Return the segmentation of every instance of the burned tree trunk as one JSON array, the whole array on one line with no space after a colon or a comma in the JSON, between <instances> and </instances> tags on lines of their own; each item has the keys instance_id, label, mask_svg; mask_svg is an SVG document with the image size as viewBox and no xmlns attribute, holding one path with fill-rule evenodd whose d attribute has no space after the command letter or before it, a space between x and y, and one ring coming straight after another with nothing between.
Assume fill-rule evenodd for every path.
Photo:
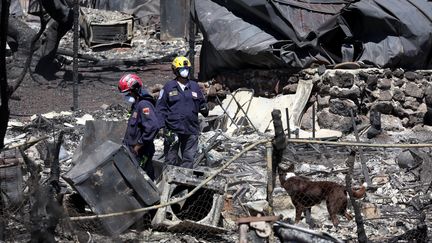
<instances>
[{"instance_id":1,"label":"burned tree trunk","mask_svg":"<svg viewBox=\"0 0 432 243\"><path fill-rule=\"evenodd\" d=\"M347 160L346 159L346 164L349 170L345 177L346 186L349 197L354 210L355 216L355 220L357 227L358 242L363 243L369 242L368 241L365 230L364 226L364 222L363 219L361 215L361 209L359 205L355 200L353 196L353 193L351 189L352 187L352 183L351 183L353 172L356 153L356 151L352 150Z\"/></svg>"},{"instance_id":2,"label":"burned tree trunk","mask_svg":"<svg viewBox=\"0 0 432 243\"><path fill-rule=\"evenodd\" d=\"M35 57L37 62L37 64L35 68L35 72L43 76L45 79L50 80L54 78L54 73L61 67L55 60L59 43L62 37L72 28L73 22L73 10L69 7L65 1L51 0L46 0L41 2L43 7L52 19L49 21L47 29L44 34L42 43L43 43L36 53Z\"/></svg>"},{"instance_id":3,"label":"burned tree trunk","mask_svg":"<svg viewBox=\"0 0 432 243\"><path fill-rule=\"evenodd\" d=\"M0 33L0 94L1 98L0 113L0 149L4 148L4 139L6 132L8 122L9 118L9 108L8 104L9 98L9 87L7 81L6 66L6 62L5 58L6 54L6 44L7 34L5 30ZM9 7L10 1L6 0L1 0L1 21L0 25L2 30L8 29L8 23Z\"/></svg>"},{"instance_id":4,"label":"burned tree trunk","mask_svg":"<svg viewBox=\"0 0 432 243\"><path fill-rule=\"evenodd\" d=\"M33 50L32 44L33 38L36 34L35 30L34 30L26 23L19 17L9 16L8 28L7 35L8 39L8 43L11 48L14 52L14 58L12 63L8 67L8 74L9 79L15 79L21 76L24 71L27 58L32 54Z\"/></svg>"},{"instance_id":5,"label":"burned tree trunk","mask_svg":"<svg viewBox=\"0 0 432 243\"><path fill-rule=\"evenodd\" d=\"M59 162L59 155L60 147L63 141L63 132L61 132L54 147L48 147L50 164L51 170L50 177L46 184L40 185L40 168L36 163L26 156L24 149L20 149L21 153L30 173L31 186L30 191L31 192L30 199L31 206L30 215L30 222L31 242L56 242L54 237L56 228L59 221L63 214L62 208L58 199L58 195L60 191L59 180L60 171Z\"/></svg>"},{"instance_id":6,"label":"burned tree trunk","mask_svg":"<svg viewBox=\"0 0 432 243\"><path fill-rule=\"evenodd\" d=\"M272 156L271 177L271 181L268 182L272 184L272 188L274 188L276 175L276 169L278 165L282 162L283 152L286 146L286 139L283 128L281 117L281 111L279 110L273 110L271 114L272 115L275 133L272 143L273 148L272 152ZM272 208L273 206L269 201L269 203Z\"/></svg>"},{"instance_id":7,"label":"burned tree trunk","mask_svg":"<svg viewBox=\"0 0 432 243\"><path fill-rule=\"evenodd\" d=\"M8 104L9 98L9 87L7 82L6 65L6 43L7 35L6 31L1 31L0 36L0 94L1 98L0 113L0 150L4 148L4 140L6 133L9 116L10 113ZM3 194L0 185L0 241L4 241L5 239L6 222L5 221L5 204L3 200ZM9 9L10 1L6 0L2 0L1 3L0 29L5 30L8 28L8 23Z\"/></svg>"}]
</instances>

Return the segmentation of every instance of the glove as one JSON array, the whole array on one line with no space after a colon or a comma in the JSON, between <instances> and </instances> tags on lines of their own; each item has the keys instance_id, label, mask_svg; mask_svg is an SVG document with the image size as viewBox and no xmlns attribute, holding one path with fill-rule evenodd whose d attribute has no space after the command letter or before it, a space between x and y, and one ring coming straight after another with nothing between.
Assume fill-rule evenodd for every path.
<instances>
[{"instance_id":1,"label":"glove","mask_svg":"<svg viewBox=\"0 0 432 243\"><path fill-rule=\"evenodd\" d=\"M171 144L175 143L178 139L177 134L174 132L168 129L164 129L164 137L167 142L167 143Z\"/></svg>"},{"instance_id":2,"label":"glove","mask_svg":"<svg viewBox=\"0 0 432 243\"><path fill-rule=\"evenodd\" d=\"M207 104L208 103L203 103L200 107L200 108L199 112L205 117L207 117L209 112L209 108Z\"/></svg>"},{"instance_id":3,"label":"glove","mask_svg":"<svg viewBox=\"0 0 432 243\"><path fill-rule=\"evenodd\" d=\"M137 155L139 154L139 150L141 149L143 145L141 144L137 144L133 146L133 153Z\"/></svg>"}]
</instances>

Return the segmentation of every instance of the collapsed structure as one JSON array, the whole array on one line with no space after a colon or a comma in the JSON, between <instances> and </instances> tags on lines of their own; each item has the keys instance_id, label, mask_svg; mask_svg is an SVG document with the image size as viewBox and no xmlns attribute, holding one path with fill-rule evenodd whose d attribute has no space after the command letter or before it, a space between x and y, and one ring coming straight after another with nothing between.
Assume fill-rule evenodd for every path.
<instances>
[{"instance_id":1,"label":"collapsed structure","mask_svg":"<svg viewBox=\"0 0 432 243\"><path fill-rule=\"evenodd\" d=\"M391 68L398 67L419 69L431 67L430 18L430 3L419 1L402 2L398 4L384 3L376 1L316 1L309 3L298 1L222 1L198 0L192 6L192 13L204 36L200 57L202 79L214 78L212 84L206 86L208 97L215 107L210 118L203 121L204 126L197 169L189 170L175 167L159 168L161 176L160 185L154 185L120 145L125 117L117 114L125 111L107 106L98 119L118 119L120 123L98 121L86 123L85 131L71 132L71 137L82 137L81 145L68 147L73 157L62 170L64 179L84 201L80 214L68 214L75 222L74 227L81 228L88 217L100 220L103 230L114 237L127 231L142 240L150 240L162 233L164 237L182 237L188 233L197 237L218 236L236 242L239 226L248 224L254 236L269 237L272 229L284 239L336 241L335 237L304 229L308 225L292 226L289 221L293 216L294 208L285 191L276 184L271 189L272 168L266 167L269 146L258 145L243 155L242 159L237 157L253 142L274 137L274 120L269 114L274 108L282 111L281 124L288 137L315 138L334 141L340 139L364 141L368 143L415 143L429 142L431 131L427 123L431 107L431 72L426 70L412 71ZM361 206L368 238L374 240L425 240L430 232L431 217L427 210L430 205L430 150L411 148L403 151L395 150L363 149L363 154L358 159L363 167L349 168L343 163L348 151L343 145L318 145L306 142L302 144L286 144L282 162L298 164L296 172L315 180L325 179L343 183L347 174L358 181L367 171L374 186ZM103 27L112 28L119 36L112 35L94 42L93 35L84 35L90 46L118 44L134 47L130 29L131 20L128 16L126 22L114 21ZM339 230L332 229L323 213L323 204L312 208L312 218L318 221L320 226L311 228L330 233L342 239L358 238L353 228L360 228L356 222L345 222ZM24 125L10 124L15 132L26 132L36 127L63 129L69 127L82 128L82 122L75 121L81 112ZM22 178L15 155L2 155L0 170L8 173L12 168L14 178ZM98 52L99 58L80 63L85 67L113 65ZM16 189L12 201L19 202L22 185L7 183L5 187ZM364 134L370 126L376 130L369 141ZM129 214L109 216L124 211L152 208ZM145 217L150 217L150 226L138 227ZM286 223L278 217L264 218L271 213L282 216ZM151 58L135 62L136 66L147 63ZM87 21L88 29L101 28ZM124 68L134 67L128 58ZM109 54L108 59L120 56L117 52ZM221 171L217 170L228 162L232 164ZM96 236L98 232L86 229L88 234ZM203 185L204 181L216 173L215 177ZM373 66L388 67L388 69L369 68ZM377 120L373 112L381 114ZM169 232L183 233L172 236ZM72 203L68 207L79 207ZM101 215L108 218L97 219Z\"/></svg>"}]
</instances>

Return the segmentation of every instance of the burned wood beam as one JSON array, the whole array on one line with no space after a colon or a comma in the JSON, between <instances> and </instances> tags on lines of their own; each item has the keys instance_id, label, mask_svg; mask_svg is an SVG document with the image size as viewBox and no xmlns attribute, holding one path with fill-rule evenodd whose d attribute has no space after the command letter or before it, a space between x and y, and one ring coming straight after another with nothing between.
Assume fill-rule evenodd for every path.
<instances>
[{"instance_id":1,"label":"burned wood beam","mask_svg":"<svg viewBox=\"0 0 432 243\"><path fill-rule=\"evenodd\" d=\"M271 164L268 167L268 190L271 190L270 192L268 191L268 195L272 194L275 183L276 177L276 169L278 165L282 162L283 152L286 147L286 138L285 136L281 118L281 110L273 110L271 114L272 116L274 127L275 135L272 142L273 149L272 152ZM273 208L272 197L268 198L270 208Z\"/></svg>"},{"instance_id":2,"label":"burned wood beam","mask_svg":"<svg viewBox=\"0 0 432 243\"><path fill-rule=\"evenodd\" d=\"M356 153L354 150L352 150L346 162L346 164L349 169L349 170L345 177L347 191L352 205L354 209L356 225L357 225L357 230L358 240L360 243L364 243L368 242L368 241L364 227L364 223L363 219L361 215L361 210L358 204L353 196L353 193L351 189L352 187L352 183L351 183Z\"/></svg>"},{"instance_id":3,"label":"burned wood beam","mask_svg":"<svg viewBox=\"0 0 432 243\"><path fill-rule=\"evenodd\" d=\"M63 143L63 139L64 131L61 131L56 142L55 147L51 148L54 150L49 149L53 152L51 152L49 157L51 170L50 171L50 177L48 181L54 188L56 190L57 194L60 190L59 182L60 174L59 156L62 143Z\"/></svg>"},{"instance_id":4,"label":"burned wood beam","mask_svg":"<svg viewBox=\"0 0 432 243\"><path fill-rule=\"evenodd\" d=\"M106 60L101 60L97 62L91 63L82 63L78 64L79 69L80 68L93 67L105 67L122 65L127 66L140 66L152 63L165 62L171 61L177 54L177 52L173 52L159 58L146 58L138 59L134 58L128 59Z\"/></svg>"},{"instance_id":5,"label":"burned wood beam","mask_svg":"<svg viewBox=\"0 0 432 243\"><path fill-rule=\"evenodd\" d=\"M6 50L7 32L3 31L0 34L0 94L1 98L0 113L0 149L4 148L4 138L6 134L7 126L9 118L10 111L9 110L9 105L10 89L7 81L6 66ZM0 25L2 30L7 30L8 26L8 22L9 10L10 1L6 0L2 0L1 10Z\"/></svg>"},{"instance_id":6,"label":"burned wood beam","mask_svg":"<svg viewBox=\"0 0 432 243\"><path fill-rule=\"evenodd\" d=\"M11 95L17 90L23 81L26 74L29 69L30 71L30 75L34 81L38 82L35 77L34 77L30 67L35 49L36 44L39 40L46 28L47 21L44 18L42 12L39 16L40 21L41 25L39 30L36 34L32 39L30 45L30 51L28 56L24 65L24 68L18 78L13 81L14 85L11 91Z\"/></svg>"},{"instance_id":7,"label":"burned wood beam","mask_svg":"<svg viewBox=\"0 0 432 243\"><path fill-rule=\"evenodd\" d=\"M77 58L91 61L96 62L98 62L102 60L98 58L88 54L77 53ZM72 57L74 56L74 52L73 50L63 49L65 48L60 48L57 50L57 54L67 56Z\"/></svg>"},{"instance_id":8,"label":"burned wood beam","mask_svg":"<svg viewBox=\"0 0 432 243\"><path fill-rule=\"evenodd\" d=\"M25 163L30 174L30 200L31 204L30 209L30 220L31 222L29 230L31 233L31 242L56 242L54 237L56 228L59 221L63 214L62 208L56 198L60 188L58 183L59 177L59 169L58 158L61 144L63 140L63 133L61 132L54 149L55 153L51 153L48 159L52 162L51 167L52 168L48 184L40 185L40 175L39 173L41 169L37 164L26 155L23 148L20 148L21 155Z\"/></svg>"}]
</instances>

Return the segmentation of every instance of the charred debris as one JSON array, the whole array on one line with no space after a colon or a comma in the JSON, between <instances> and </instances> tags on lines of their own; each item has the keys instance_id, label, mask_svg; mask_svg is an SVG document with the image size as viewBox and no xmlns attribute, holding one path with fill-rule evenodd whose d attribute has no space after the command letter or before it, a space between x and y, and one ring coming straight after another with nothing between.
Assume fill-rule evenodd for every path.
<instances>
[{"instance_id":1,"label":"charred debris","mask_svg":"<svg viewBox=\"0 0 432 243\"><path fill-rule=\"evenodd\" d=\"M120 74L131 70L145 74L151 64L169 78L169 62L176 54L189 55L195 62L195 72L211 106L210 117L201 117L202 132L194 170L164 165L162 161L163 137L155 138L157 181L151 181L121 144L128 115L128 108L112 100L88 109L42 112L26 117L7 116L7 129L0 157L1 201L0 240L42 242L70 241L79 242L119 241L156 242L284 242L289 241L318 242L366 241L377 242L428 242L431 236L432 174L432 80L431 29L432 3L425 1L386 3L379 1L315 1L308 3L301 1L178 1L170 8L168 0L139 2L128 1L122 6L116 1L80 1L79 22L81 34L78 53L79 87L99 80L114 87ZM2 51L5 71L2 75L2 109L12 99L20 99L13 95L23 81L39 86L59 89L73 85L73 31L68 27L62 33L53 31L52 22L39 18L53 10L37 1L12 1L9 20L9 49ZM365 198L349 201L349 210L356 217L350 221L341 218L339 227L334 227L328 217L325 202L314 206L299 224L294 224L295 206L277 178L278 166L293 165L297 174L315 180L333 181L351 188L367 182L369 186ZM150 92L156 99L165 79L148 83ZM68 13L75 6L69 3L57 7ZM346 163L353 150L356 154L354 163ZM56 68L43 69L45 61ZM54 40L54 47L41 40ZM13 89L6 92L8 81ZM376 9L375 15L370 15L370 9Z\"/></svg>"}]
</instances>

